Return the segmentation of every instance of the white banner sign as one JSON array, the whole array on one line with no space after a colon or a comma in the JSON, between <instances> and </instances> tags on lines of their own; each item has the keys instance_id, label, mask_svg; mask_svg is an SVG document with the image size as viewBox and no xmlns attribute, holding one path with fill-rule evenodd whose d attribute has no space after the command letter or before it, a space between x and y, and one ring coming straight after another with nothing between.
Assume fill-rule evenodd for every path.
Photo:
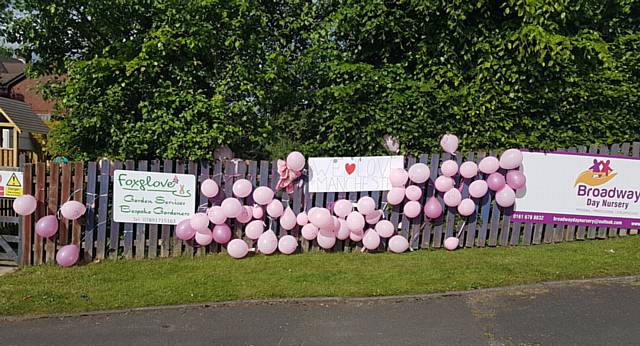
<instances>
[{"instance_id":1,"label":"white banner sign","mask_svg":"<svg viewBox=\"0 0 640 346\"><path fill-rule=\"evenodd\" d=\"M404 156L380 156L378 157L341 157L319 158L311 158L308 160L309 168L309 192L341 192L364 191L379 191L390 190L389 175L391 168L404 168Z\"/></svg>"},{"instance_id":2,"label":"white banner sign","mask_svg":"<svg viewBox=\"0 0 640 346\"><path fill-rule=\"evenodd\" d=\"M15 198L23 195L24 182L23 181L23 173L16 171L0 171L0 197L4 197Z\"/></svg>"},{"instance_id":3,"label":"white banner sign","mask_svg":"<svg viewBox=\"0 0 640 346\"><path fill-rule=\"evenodd\" d=\"M634 158L588 154L523 152L523 171L527 178L526 190L516 192L517 197L512 220L518 222L532 222L586 226L596 226L628 228L640 228L640 222L640 159Z\"/></svg>"},{"instance_id":4,"label":"white banner sign","mask_svg":"<svg viewBox=\"0 0 640 346\"><path fill-rule=\"evenodd\" d=\"M195 209L196 184L194 175L134 171L122 170L115 170L114 177L113 216L115 222L136 223L163 224L174 225L193 214Z\"/></svg>"}]
</instances>

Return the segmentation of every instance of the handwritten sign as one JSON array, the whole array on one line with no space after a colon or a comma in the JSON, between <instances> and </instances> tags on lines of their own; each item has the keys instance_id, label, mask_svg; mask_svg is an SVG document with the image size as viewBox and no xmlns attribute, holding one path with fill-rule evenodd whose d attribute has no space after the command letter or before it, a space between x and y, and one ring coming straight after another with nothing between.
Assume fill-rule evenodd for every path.
<instances>
[{"instance_id":1,"label":"handwritten sign","mask_svg":"<svg viewBox=\"0 0 640 346\"><path fill-rule=\"evenodd\" d=\"M379 191L390 190L389 175L392 168L404 168L404 156L378 156L376 157L345 157L311 158L308 160L309 168L309 192L340 192L363 191Z\"/></svg>"},{"instance_id":2,"label":"handwritten sign","mask_svg":"<svg viewBox=\"0 0 640 346\"><path fill-rule=\"evenodd\" d=\"M196 192L194 175L146 172L123 170L115 170L114 177L113 216L115 222L136 223L163 224L175 225L195 212L195 200Z\"/></svg>"}]
</instances>

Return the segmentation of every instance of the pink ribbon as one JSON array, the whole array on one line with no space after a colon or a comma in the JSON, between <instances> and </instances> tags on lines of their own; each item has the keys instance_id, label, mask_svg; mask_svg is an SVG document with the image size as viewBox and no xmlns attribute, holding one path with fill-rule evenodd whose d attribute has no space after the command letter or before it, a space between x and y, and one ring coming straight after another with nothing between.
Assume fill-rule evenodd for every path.
<instances>
[{"instance_id":1,"label":"pink ribbon","mask_svg":"<svg viewBox=\"0 0 640 346\"><path fill-rule=\"evenodd\" d=\"M284 160L277 160L277 166L278 172L280 176L278 181L276 185L276 190L285 189L286 192L290 194L293 193L294 187L293 182L300 177L302 173L299 171L295 171L288 168Z\"/></svg>"}]
</instances>

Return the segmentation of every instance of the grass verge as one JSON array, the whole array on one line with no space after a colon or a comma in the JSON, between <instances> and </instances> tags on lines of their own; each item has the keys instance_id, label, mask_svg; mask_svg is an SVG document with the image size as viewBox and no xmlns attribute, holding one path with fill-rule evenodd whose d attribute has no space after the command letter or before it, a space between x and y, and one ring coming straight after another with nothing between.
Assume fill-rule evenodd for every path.
<instances>
[{"instance_id":1,"label":"grass verge","mask_svg":"<svg viewBox=\"0 0 640 346\"><path fill-rule=\"evenodd\" d=\"M186 258L106 261L65 269L50 265L24 268L13 273L0 277L0 315L23 315L77 312L137 307L248 299L336 296L346 297L421 294L457 290L464 290L559 280L640 274L640 236L616 239L566 243L526 247L478 248L449 252L442 250L413 252L400 255L388 253L373 254L359 253L313 253L289 256L279 255L253 257L236 261L226 255Z\"/></svg>"}]
</instances>

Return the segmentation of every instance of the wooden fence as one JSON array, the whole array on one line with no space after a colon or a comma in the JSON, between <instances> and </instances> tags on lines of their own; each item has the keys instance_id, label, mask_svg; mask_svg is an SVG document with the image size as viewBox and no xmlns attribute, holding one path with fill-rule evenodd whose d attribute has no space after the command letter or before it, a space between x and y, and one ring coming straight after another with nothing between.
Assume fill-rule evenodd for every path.
<instances>
[{"instance_id":1,"label":"wooden fence","mask_svg":"<svg viewBox=\"0 0 640 346\"><path fill-rule=\"evenodd\" d=\"M225 247L214 243L208 246L200 246L190 241L181 241L174 236L174 227L169 225L118 223L111 218L113 174L115 169L191 174L196 175L198 184L211 176L221 186L221 193L212 199L199 195L196 205L218 205L225 196L230 196L233 182L244 177L255 185L275 187L278 177L276 162L260 161L226 161L206 162L164 160L112 162L105 160L100 162L75 162L67 164L44 163L24 164L25 193L33 194L39 202L35 215L22 218L20 235L19 264L27 265L53 262L57 248L70 243L81 245L83 260L181 256L202 256L206 254L224 252ZM398 227L398 233L408 238L413 249L440 248L447 237L452 236L462 228L459 241L462 247L508 246L526 245L623 236L637 234L637 230L600 227L583 227L511 222L512 208L501 208L493 201L493 192L478 201L477 211L467 218L461 217L454 208L446 208L442 216L433 222L426 219L423 214L413 219L404 216L400 206L385 210L385 217ZM345 198L354 201L365 195L371 196L380 206L386 199L386 192L308 193L308 184L300 184L291 195L282 192L282 202L296 213L317 206L331 207L337 199ZM36 235L33 230L35 221L43 216L56 213L60 205L70 199L82 201L88 207L85 217L75 221L61 219L58 234L50 239L44 239ZM421 186L425 190L421 202L434 195L433 181L439 173L440 163L451 158L450 154L434 154L406 158L406 168L419 161L432 167L430 180ZM621 145L568 148L564 151L640 157L640 143L625 143ZM291 234L300 238L301 252L320 250L316 243L307 241L299 236L299 226L288 232L280 228L278 222L271 222L270 227L277 235ZM347 240L337 242L332 251L352 251L360 249L362 244ZM466 159L478 162L488 154L480 152L455 156L459 164ZM243 237L243 225L231 223L236 237ZM468 183L464 183L462 192L463 198L468 196ZM386 241L382 240L381 250L385 249ZM442 194L436 194L437 198L442 202ZM253 242L245 237L250 246Z\"/></svg>"}]
</instances>

